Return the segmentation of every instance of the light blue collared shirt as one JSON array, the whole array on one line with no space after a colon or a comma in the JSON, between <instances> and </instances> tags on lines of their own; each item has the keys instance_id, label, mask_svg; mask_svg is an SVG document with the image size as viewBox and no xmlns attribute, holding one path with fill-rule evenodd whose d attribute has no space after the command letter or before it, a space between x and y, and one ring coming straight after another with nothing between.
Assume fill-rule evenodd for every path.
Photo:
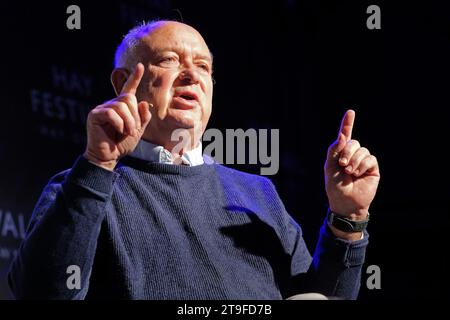
<instances>
[{"instance_id":1,"label":"light blue collared shirt","mask_svg":"<svg viewBox=\"0 0 450 320\"><path fill-rule=\"evenodd\" d=\"M162 146L158 146L150 142L141 139L134 150L134 151L128 154L129 156L152 162L162 163L169 164L174 164L174 160L172 154ZM181 160L184 165L195 166L204 164L204 160L202 154L202 144L200 141L199 144L196 148L188 151L185 151L181 157Z\"/></svg>"}]
</instances>

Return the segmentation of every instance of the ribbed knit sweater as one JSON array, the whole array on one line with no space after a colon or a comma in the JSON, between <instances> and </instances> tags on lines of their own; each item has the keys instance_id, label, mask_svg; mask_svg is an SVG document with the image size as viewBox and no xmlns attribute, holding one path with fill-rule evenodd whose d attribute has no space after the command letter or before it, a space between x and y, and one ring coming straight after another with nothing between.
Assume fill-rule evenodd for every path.
<instances>
[{"instance_id":1,"label":"ribbed knit sweater","mask_svg":"<svg viewBox=\"0 0 450 320\"><path fill-rule=\"evenodd\" d=\"M358 293L361 271L368 239L367 232L363 240L351 242L335 238L324 223L313 259L309 253L302 236L302 230L286 211L271 181L266 178L237 171L218 164L205 164L191 167L187 166L153 163L130 157L124 157L114 171L109 171L92 164L80 155L72 168L54 176L45 188L34 210L26 236L10 269L9 284L16 298L23 299L280 299L302 292L319 292L327 295L355 299ZM67 286L68 278L73 275L69 266L78 266L81 274L80 289Z\"/></svg>"}]
</instances>

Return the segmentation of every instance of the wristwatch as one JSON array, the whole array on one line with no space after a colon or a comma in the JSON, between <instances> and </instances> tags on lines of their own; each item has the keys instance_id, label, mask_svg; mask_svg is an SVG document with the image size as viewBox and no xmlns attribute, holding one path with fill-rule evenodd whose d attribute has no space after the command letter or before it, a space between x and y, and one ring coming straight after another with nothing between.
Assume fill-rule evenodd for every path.
<instances>
[{"instance_id":1,"label":"wristwatch","mask_svg":"<svg viewBox=\"0 0 450 320\"><path fill-rule=\"evenodd\" d=\"M369 220L369 213L366 220L359 220L358 221L349 219L337 213L333 212L329 209L328 208L327 222L330 226L331 225L339 230L346 232L360 232L365 230L368 224Z\"/></svg>"}]
</instances>

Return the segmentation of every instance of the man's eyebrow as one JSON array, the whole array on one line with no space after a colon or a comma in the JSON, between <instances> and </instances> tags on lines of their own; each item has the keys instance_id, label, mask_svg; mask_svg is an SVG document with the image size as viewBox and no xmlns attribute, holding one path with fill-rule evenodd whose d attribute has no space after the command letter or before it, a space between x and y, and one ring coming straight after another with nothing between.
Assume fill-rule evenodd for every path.
<instances>
[{"instance_id":1,"label":"man's eyebrow","mask_svg":"<svg viewBox=\"0 0 450 320\"><path fill-rule=\"evenodd\" d=\"M199 58L207 60L212 63L212 55L208 56L209 55L200 54L195 55Z\"/></svg>"},{"instance_id":2,"label":"man's eyebrow","mask_svg":"<svg viewBox=\"0 0 450 320\"><path fill-rule=\"evenodd\" d=\"M211 52L209 52L209 55L206 55L202 53L194 53L194 56L197 58L208 60L211 64L213 61L213 56ZM162 53L170 51L176 52L178 51L177 48L171 47L158 47L160 48L155 48L154 50L156 54Z\"/></svg>"}]
</instances>

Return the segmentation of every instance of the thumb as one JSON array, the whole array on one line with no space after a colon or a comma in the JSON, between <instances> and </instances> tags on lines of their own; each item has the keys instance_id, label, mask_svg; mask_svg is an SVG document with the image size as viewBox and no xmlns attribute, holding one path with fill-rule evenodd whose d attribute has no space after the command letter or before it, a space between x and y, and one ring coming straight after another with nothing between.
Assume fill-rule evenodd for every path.
<instances>
[{"instance_id":1,"label":"thumb","mask_svg":"<svg viewBox=\"0 0 450 320\"><path fill-rule=\"evenodd\" d=\"M150 110L150 106L148 102L146 101L142 101L138 103L138 108L141 119L141 125L143 130L145 130L146 127L150 121L152 116ZM153 104L150 105L153 107Z\"/></svg>"},{"instance_id":2,"label":"thumb","mask_svg":"<svg viewBox=\"0 0 450 320\"><path fill-rule=\"evenodd\" d=\"M346 143L346 138L344 134L340 132L338 138L332 146L330 147L328 157L331 158L335 159L339 156L340 152L344 149L347 142Z\"/></svg>"},{"instance_id":3,"label":"thumb","mask_svg":"<svg viewBox=\"0 0 450 320\"><path fill-rule=\"evenodd\" d=\"M340 153L345 147L347 143L347 141L346 136L342 133L340 133L338 139L336 148L335 152Z\"/></svg>"}]
</instances>

